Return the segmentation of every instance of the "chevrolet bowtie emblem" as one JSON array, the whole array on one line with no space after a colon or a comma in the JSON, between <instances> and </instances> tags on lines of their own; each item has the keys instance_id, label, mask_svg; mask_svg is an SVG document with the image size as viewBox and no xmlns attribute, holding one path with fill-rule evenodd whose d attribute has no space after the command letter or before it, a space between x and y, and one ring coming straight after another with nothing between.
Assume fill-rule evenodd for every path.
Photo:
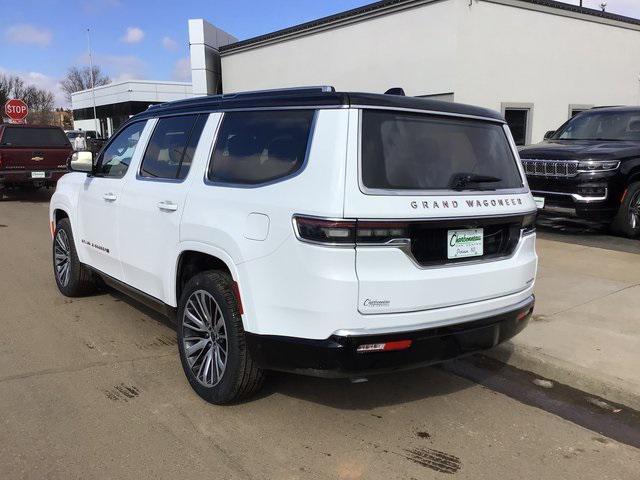
<instances>
[{"instance_id":1,"label":"chevrolet bowtie emblem","mask_svg":"<svg viewBox=\"0 0 640 480\"><path fill-rule=\"evenodd\" d=\"M37 162L44 160L44 157L39 156L35 156L30 159Z\"/></svg>"}]
</instances>

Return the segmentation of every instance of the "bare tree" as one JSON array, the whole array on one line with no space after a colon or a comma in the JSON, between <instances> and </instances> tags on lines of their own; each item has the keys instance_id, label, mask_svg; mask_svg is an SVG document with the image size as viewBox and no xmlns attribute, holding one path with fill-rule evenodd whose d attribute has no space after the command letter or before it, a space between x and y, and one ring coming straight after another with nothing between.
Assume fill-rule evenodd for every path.
<instances>
[{"instance_id":1,"label":"bare tree","mask_svg":"<svg viewBox=\"0 0 640 480\"><path fill-rule=\"evenodd\" d=\"M0 74L0 108L8 100L12 98L22 99L27 105L30 113L28 119L30 123L48 123L54 108L55 99L53 93L47 90L41 89L33 85L28 84L20 77L16 75L4 74Z\"/></svg>"},{"instance_id":2,"label":"bare tree","mask_svg":"<svg viewBox=\"0 0 640 480\"><path fill-rule=\"evenodd\" d=\"M83 67L71 66L64 78L60 83L62 89L65 93L66 100L70 102L72 93L91 88L91 69L88 67ZM111 79L103 72L99 66L95 65L93 67L94 86L99 86L111 83Z\"/></svg>"}]
</instances>

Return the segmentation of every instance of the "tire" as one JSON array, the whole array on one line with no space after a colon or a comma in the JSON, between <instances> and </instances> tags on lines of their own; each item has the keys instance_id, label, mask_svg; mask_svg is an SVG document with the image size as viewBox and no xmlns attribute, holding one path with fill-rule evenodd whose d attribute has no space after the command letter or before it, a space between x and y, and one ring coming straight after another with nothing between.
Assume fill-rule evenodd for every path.
<instances>
[{"instance_id":1,"label":"tire","mask_svg":"<svg viewBox=\"0 0 640 480\"><path fill-rule=\"evenodd\" d=\"M180 357L183 369L191 386L200 397L213 404L224 404L235 403L256 393L264 383L264 371L255 364L247 348L242 320L232 286L232 279L227 273L213 270L197 274L187 282L180 299L177 320L177 332Z\"/></svg>"},{"instance_id":2,"label":"tire","mask_svg":"<svg viewBox=\"0 0 640 480\"><path fill-rule=\"evenodd\" d=\"M96 284L93 272L86 266L82 264L79 260L73 239L71 225L68 218L63 218L56 225L53 242L52 251L54 277L59 290L64 295L68 297L76 297L89 295L94 292L96 288Z\"/></svg>"},{"instance_id":3,"label":"tire","mask_svg":"<svg viewBox=\"0 0 640 480\"><path fill-rule=\"evenodd\" d=\"M640 181L629 185L627 189L625 197L611 225L611 230L616 233L630 238L634 238L640 236Z\"/></svg>"}]
</instances>

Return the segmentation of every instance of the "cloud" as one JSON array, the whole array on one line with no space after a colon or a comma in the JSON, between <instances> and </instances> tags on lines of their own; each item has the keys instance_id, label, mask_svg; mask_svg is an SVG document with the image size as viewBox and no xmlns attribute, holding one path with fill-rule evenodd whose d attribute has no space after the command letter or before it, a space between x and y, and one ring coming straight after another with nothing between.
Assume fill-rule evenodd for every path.
<instances>
[{"instance_id":1,"label":"cloud","mask_svg":"<svg viewBox=\"0 0 640 480\"><path fill-rule=\"evenodd\" d=\"M100 55L96 57L96 63L99 63L106 70L112 72L114 76L113 81L119 81L135 79L144 79L146 76L146 63L138 57L133 55Z\"/></svg>"},{"instance_id":2,"label":"cloud","mask_svg":"<svg viewBox=\"0 0 640 480\"><path fill-rule=\"evenodd\" d=\"M172 79L176 81L191 82L191 68L190 61L189 57L185 57L180 59L175 63L172 75Z\"/></svg>"},{"instance_id":3,"label":"cloud","mask_svg":"<svg viewBox=\"0 0 640 480\"><path fill-rule=\"evenodd\" d=\"M113 82L137 79L147 79L147 63L140 58L134 55L119 55L95 53L93 56L93 63L100 66L104 72L108 74ZM90 62L86 53L78 57L77 62L79 65L88 66Z\"/></svg>"},{"instance_id":4,"label":"cloud","mask_svg":"<svg viewBox=\"0 0 640 480\"><path fill-rule=\"evenodd\" d=\"M51 42L53 35L50 30L36 27L30 24L16 24L8 27L5 31L5 35L8 41L12 43L31 44L41 46L48 46Z\"/></svg>"},{"instance_id":5,"label":"cloud","mask_svg":"<svg viewBox=\"0 0 640 480\"><path fill-rule=\"evenodd\" d=\"M121 41L125 43L138 43L143 40L145 34L143 30L137 27L128 27L125 34L121 37Z\"/></svg>"},{"instance_id":6,"label":"cloud","mask_svg":"<svg viewBox=\"0 0 640 480\"><path fill-rule=\"evenodd\" d=\"M66 101L64 92L62 91L59 79L47 75L40 72L33 71L29 72L13 71L0 67L0 74L6 74L20 76L26 83L48 91L54 94L55 107L67 107L71 106Z\"/></svg>"},{"instance_id":7,"label":"cloud","mask_svg":"<svg viewBox=\"0 0 640 480\"><path fill-rule=\"evenodd\" d=\"M176 51L178 46L176 41L173 38L166 36L162 38L162 44L165 49L169 51Z\"/></svg>"}]
</instances>

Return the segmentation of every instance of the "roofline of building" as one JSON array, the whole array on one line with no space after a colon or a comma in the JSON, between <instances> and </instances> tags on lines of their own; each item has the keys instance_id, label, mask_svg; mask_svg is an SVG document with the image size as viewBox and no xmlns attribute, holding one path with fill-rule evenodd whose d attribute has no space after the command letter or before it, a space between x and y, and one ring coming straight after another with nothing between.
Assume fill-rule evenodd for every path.
<instances>
[{"instance_id":1,"label":"roofline of building","mask_svg":"<svg viewBox=\"0 0 640 480\"><path fill-rule=\"evenodd\" d=\"M288 39L292 37L314 33L324 30L338 27L373 17L432 3L438 3L445 0L383 0L377 2L272 32L230 44L219 48L221 55L229 54ZM554 0L481 0L487 2L543 11L547 13L610 24L615 24L633 26L640 30L640 19L625 16L565 3Z\"/></svg>"},{"instance_id":2,"label":"roofline of building","mask_svg":"<svg viewBox=\"0 0 640 480\"><path fill-rule=\"evenodd\" d=\"M91 88L74 92L70 95L73 95L89 93L92 91L97 91L109 88L117 87L123 85L131 83L156 84L170 85L183 86L190 86L193 84L190 82L166 81L160 80L143 80L131 79L117 82L113 82L105 85L97 86L92 89Z\"/></svg>"}]
</instances>

